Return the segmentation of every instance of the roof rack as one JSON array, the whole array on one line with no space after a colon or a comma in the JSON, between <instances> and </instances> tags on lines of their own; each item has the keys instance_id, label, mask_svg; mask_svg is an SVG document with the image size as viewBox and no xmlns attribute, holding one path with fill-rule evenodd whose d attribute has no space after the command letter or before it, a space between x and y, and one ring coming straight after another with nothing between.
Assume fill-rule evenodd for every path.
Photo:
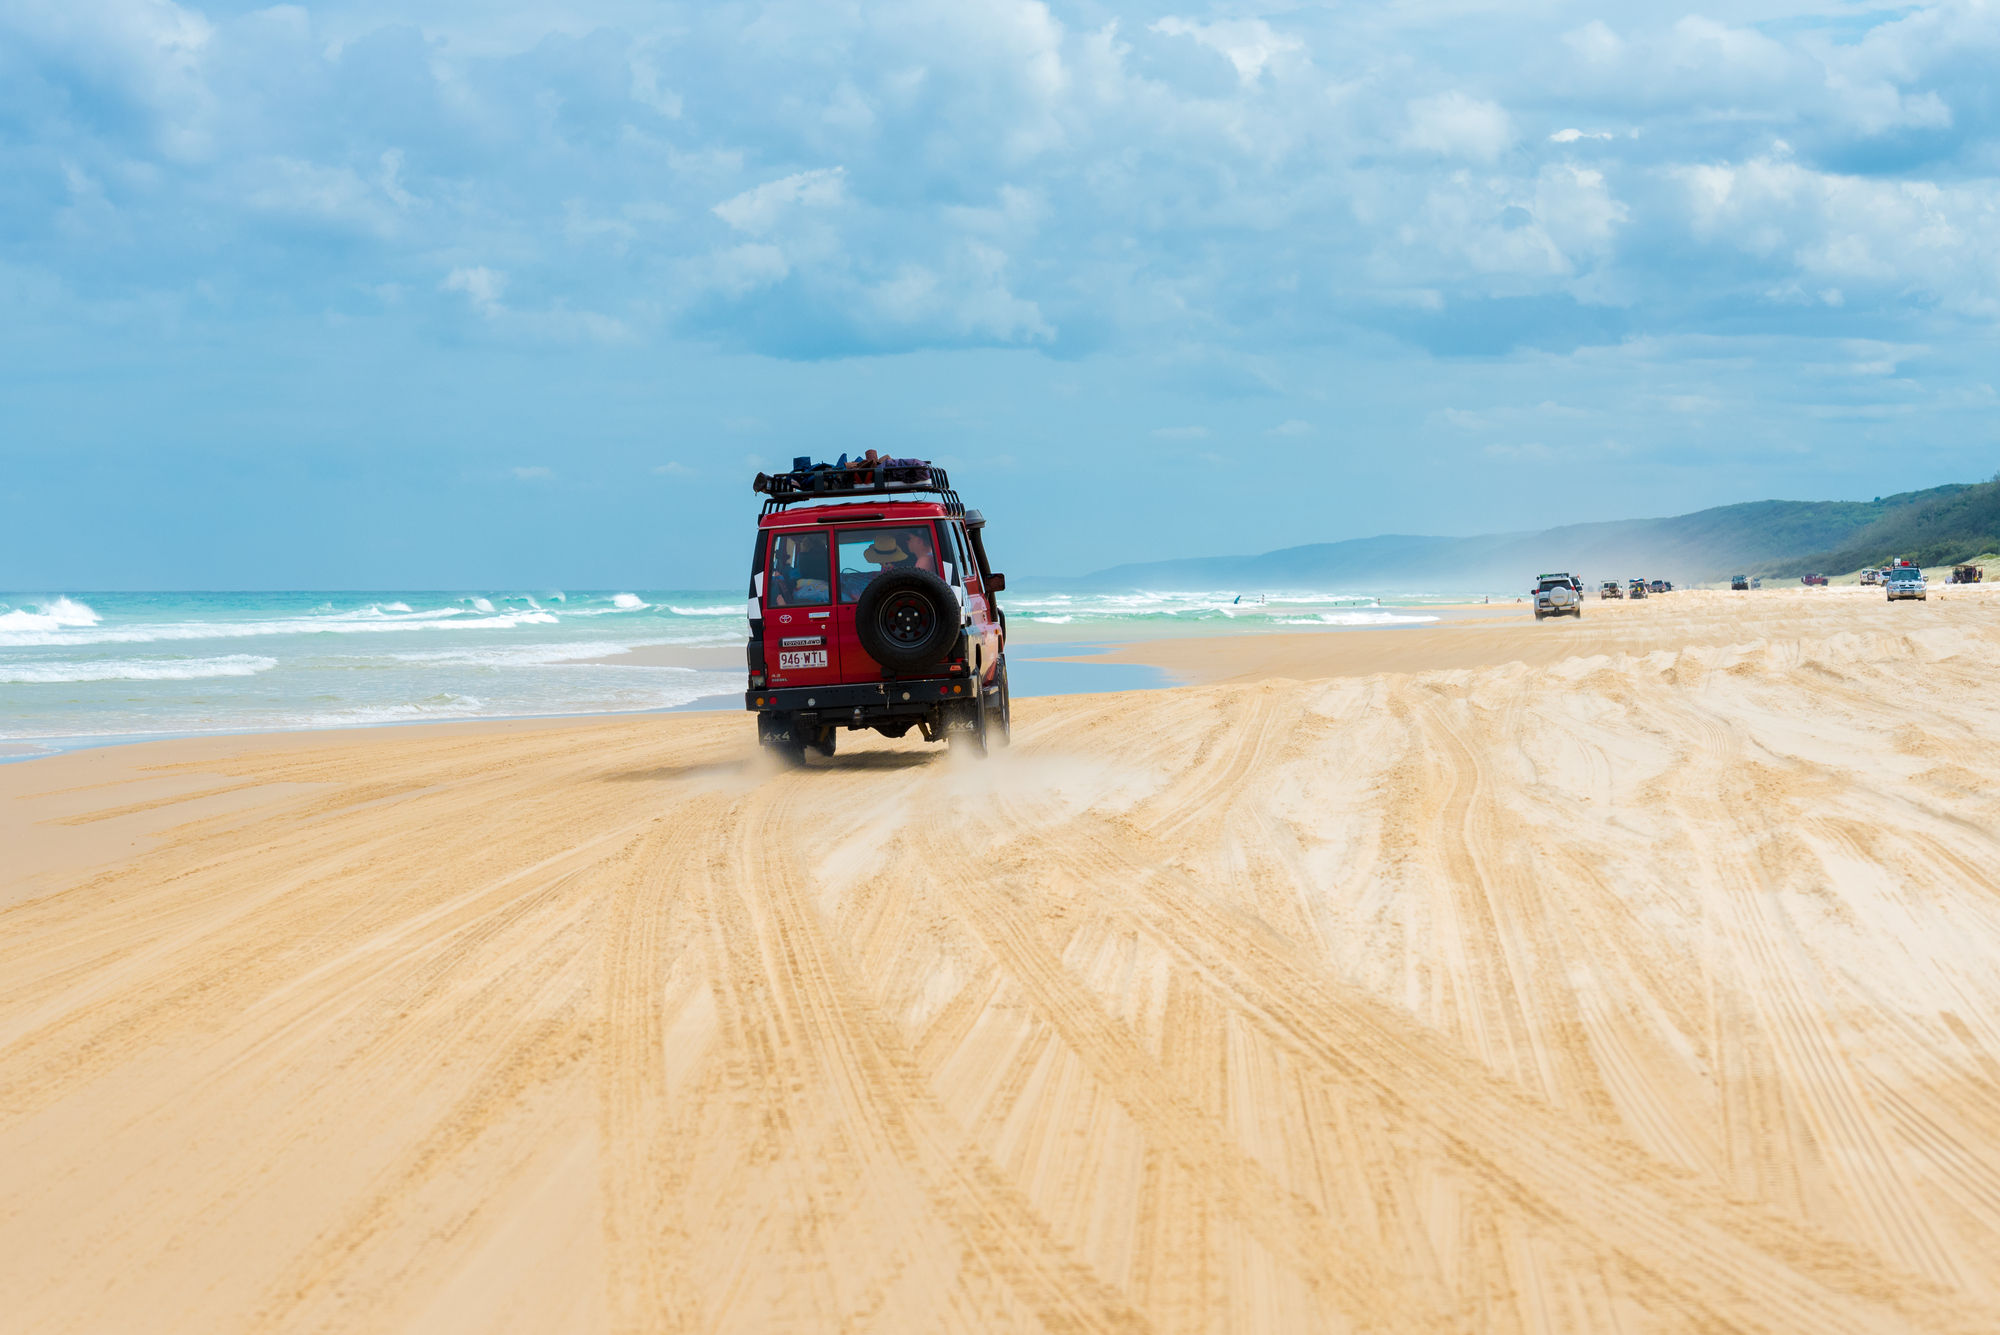
<instances>
[{"instance_id":1,"label":"roof rack","mask_svg":"<svg viewBox=\"0 0 2000 1335\"><path fill-rule=\"evenodd\" d=\"M876 497L918 493L937 493L949 514L961 517L965 512L961 499L951 487L945 470L923 460L906 460L846 463L843 455L842 465L821 465L772 474L758 473L753 481L753 490L767 497L761 513L770 515L789 505L835 499Z\"/></svg>"}]
</instances>

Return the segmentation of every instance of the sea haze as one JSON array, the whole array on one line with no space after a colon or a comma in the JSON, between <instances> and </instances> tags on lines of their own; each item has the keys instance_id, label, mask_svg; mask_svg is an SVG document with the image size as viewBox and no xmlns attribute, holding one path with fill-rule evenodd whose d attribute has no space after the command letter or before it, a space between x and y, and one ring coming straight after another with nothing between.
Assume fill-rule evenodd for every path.
<instances>
[{"instance_id":1,"label":"sea haze","mask_svg":"<svg viewBox=\"0 0 2000 1335\"><path fill-rule=\"evenodd\" d=\"M0 594L0 744L14 757L108 740L216 732L296 730L442 720L626 712L736 704L745 676L732 651L746 636L743 594L723 591L488 591ZM1201 591L1089 594L1027 589L1005 596L1011 638L1021 647L1139 638L1189 631L1415 626L1432 622L1419 597L1382 600L1349 594ZM1023 668L1021 695L1092 687L1056 674ZM680 650L684 665L663 664L674 652L618 661L627 649Z\"/></svg>"}]
</instances>

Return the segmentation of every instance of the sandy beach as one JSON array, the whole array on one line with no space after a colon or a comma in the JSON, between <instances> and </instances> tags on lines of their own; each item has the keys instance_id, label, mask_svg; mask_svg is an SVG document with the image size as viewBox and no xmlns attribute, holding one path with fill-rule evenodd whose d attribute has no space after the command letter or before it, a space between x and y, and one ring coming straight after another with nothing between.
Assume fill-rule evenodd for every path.
<instances>
[{"instance_id":1,"label":"sandy beach","mask_svg":"<svg viewBox=\"0 0 2000 1335\"><path fill-rule=\"evenodd\" d=\"M651 715L213 738L80 751L0 767L0 1328L32 1332L881 1330L1988 1331L2000 1298L2000 587L1914 603L1837 590L1679 593L1545 624L1505 606L1425 628L1158 640L1106 650L1190 682L1173 690L1018 701L1015 746L985 763L844 733L839 756L783 772L761 758L741 713Z\"/></svg>"}]
</instances>

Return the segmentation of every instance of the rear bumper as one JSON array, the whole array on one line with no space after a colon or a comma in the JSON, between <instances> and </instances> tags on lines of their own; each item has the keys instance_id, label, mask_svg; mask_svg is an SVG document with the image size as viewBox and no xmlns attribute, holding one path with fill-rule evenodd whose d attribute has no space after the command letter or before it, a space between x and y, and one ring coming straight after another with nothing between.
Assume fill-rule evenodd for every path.
<instances>
[{"instance_id":1,"label":"rear bumper","mask_svg":"<svg viewBox=\"0 0 2000 1335\"><path fill-rule=\"evenodd\" d=\"M969 699L977 686L968 676L754 690L745 692L745 708L750 711L816 715L826 722L844 716L848 718L921 717L932 713L940 704Z\"/></svg>"}]
</instances>

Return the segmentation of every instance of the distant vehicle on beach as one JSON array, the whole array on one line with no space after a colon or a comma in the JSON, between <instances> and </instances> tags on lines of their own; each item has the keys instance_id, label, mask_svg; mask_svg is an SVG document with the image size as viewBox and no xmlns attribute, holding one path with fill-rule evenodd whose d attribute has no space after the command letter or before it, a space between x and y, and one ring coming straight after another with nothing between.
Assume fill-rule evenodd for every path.
<instances>
[{"instance_id":1,"label":"distant vehicle on beach","mask_svg":"<svg viewBox=\"0 0 2000 1335\"><path fill-rule=\"evenodd\" d=\"M1886 601L1892 601L1908 599L1927 600L1927 583L1920 569L1913 566L1899 566L1892 571L1886 583Z\"/></svg>"},{"instance_id":2,"label":"distant vehicle on beach","mask_svg":"<svg viewBox=\"0 0 2000 1335\"><path fill-rule=\"evenodd\" d=\"M984 517L965 507L942 469L924 460L883 457L872 450L863 458L830 465L797 458L790 472L757 475L752 488L767 498L760 516L749 593L749 683L744 707L756 713L760 744L788 763L802 763L807 748L831 757L838 728L869 729L897 738L916 728L927 741L947 740L952 750L986 754L989 739L1005 744L1011 732L1005 618L996 601L1006 578L989 567L982 536Z\"/></svg>"},{"instance_id":3,"label":"distant vehicle on beach","mask_svg":"<svg viewBox=\"0 0 2000 1335\"><path fill-rule=\"evenodd\" d=\"M1656 594L1661 594L1667 592L1671 587L1669 583L1662 579L1655 579L1649 582L1649 592Z\"/></svg>"},{"instance_id":4,"label":"distant vehicle on beach","mask_svg":"<svg viewBox=\"0 0 2000 1335\"><path fill-rule=\"evenodd\" d=\"M1639 578L1635 578L1629 581L1629 597L1633 599L1642 599L1648 597L1649 587L1647 581Z\"/></svg>"},{"instance_id":5,"label":"distant vehicle on beach","mask_svg":"<svg viewBox=\"0 0 2000 1335\"><path fill-rule=\"evenodd\" d=\"M1816 573L1808 573L1801 577L1802 584L1808 586L1823 586L1828 584L1828 578L1824 574Z\"/></svg>"},{"instance_id":6,"label":"distant vehicle on beach","mask_svg":"<svg viewBox=\"0 0 2000 1335\"><path fill-rule=\"evenodd\" d=\"M1946 582L1953 584L1969 584L1983 582L1983 570L1979 565L1957 565Z\"/></svg>"},{"instance_id":7,"label":"distant vehicle on beach","mask_svg":"<svg viewBox=\"0 0 2000 1335\"><path fill-rule=\"evenodd\" d=\"M1582 607L1582 586L1580 580L1566 572L1539 574L1534 592L1535 614L1537 620L1553 615L1572 615L1580 618Z\"/></svg>"},{"instance_id":8,"label":"distant vehicle on beach","mask_svg":"<svg viewBox=\"0 0 2000 1335\"><path fill-rule=\"evenodd\" d=\"M1881 581L1881 572L1873 567L1859 571L1859 580L1862 585L1867 586L1878 585Z\"/></svg>"},{"instance_id":9,"label":"distant vehicle on beach","mask_svg":"<svg viewBox=\"0 0 2000 1335\"><path fill-rule=\"evenodd\" d=\"M1600 599L1622 599L1624 595L1622 585L1616 579L1603 581L1600 587Z\"/></svg>"},{"instance_id":10,"label":"distant vehicle on beach","mask_svg":"<svg viewBox=\"0 0 2000 1335\"><path fill-rule=\"evenodd\" d=\"M1749 576L1739 574L1732 577L1730 588L1737 591L1749 590L1750 585Z\"/></svg>"}]
</instances>

